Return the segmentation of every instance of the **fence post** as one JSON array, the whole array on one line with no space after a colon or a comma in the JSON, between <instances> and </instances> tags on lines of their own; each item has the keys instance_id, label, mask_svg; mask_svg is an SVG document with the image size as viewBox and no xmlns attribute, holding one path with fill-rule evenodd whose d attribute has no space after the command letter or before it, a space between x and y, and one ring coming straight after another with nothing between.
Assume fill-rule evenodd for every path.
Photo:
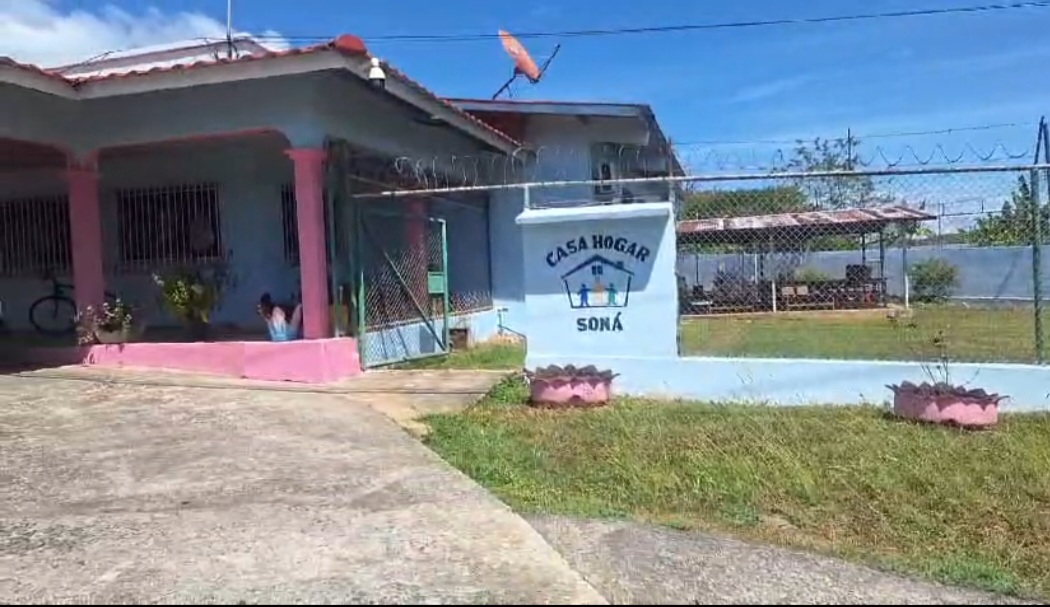
<instances>
[{"instance_id":1,"label":"fence post","mask_svg":"<svg viewBox=\"0 0 1050 607\"><path fill-rule=\"evenodd\" d=\"M1041 221L1040 185L1039 172L1036 168L1030 172L1030 191L1032 206L1033 223L1032 234L1032 273L1033 283L1035 356L1037 364L1043 364L1045 360L1044 336L1042 312L1043 308L1043 299L1041 277L1041 248L1043 239Z\"/></svg>"},{"instance_id":2,"label":"fence post","mask_svg":"<svg viewBox=\"0 0 1050 607\"><path fill-rule=\"evenodd\" d=\"M911 234L911 229L908 227L902 230L903 237L901 251L903 290L904 305L905 309L910 309L910 285L908 256ZM902 226L908 225L906 224L899 224Z\"/></svg>"}]
</instances>

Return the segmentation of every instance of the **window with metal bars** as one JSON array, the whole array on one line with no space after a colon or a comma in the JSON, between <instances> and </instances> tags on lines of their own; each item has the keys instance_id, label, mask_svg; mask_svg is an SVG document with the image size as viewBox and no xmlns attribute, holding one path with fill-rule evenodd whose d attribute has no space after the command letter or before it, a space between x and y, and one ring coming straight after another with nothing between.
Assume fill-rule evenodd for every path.
<instances>
[{"instance_id":1,"label":"window with metal bars","mask_svg":"<svg viewBox=\"0 0 1050 607\"><path fill-rule=\"evenodd\" d=\"M126 266L189 263L214 260L223 257L221 221L217 185L205 183L173 186L126 189L117 192L117 206L120 262Z\"/></svg>"},{"instance_id":2,"label":"window with metal bars","mask_svg":"<svg viewBox=\"0 0 1050 607\"><path fill-rule=\"evenodd\" d=\"M38 277L49 273L68 274L71 270L71 250L69 209L68 198L64 195L23 198L0 201L0 274L9 277Z\"/></svg>"}]
</instances>

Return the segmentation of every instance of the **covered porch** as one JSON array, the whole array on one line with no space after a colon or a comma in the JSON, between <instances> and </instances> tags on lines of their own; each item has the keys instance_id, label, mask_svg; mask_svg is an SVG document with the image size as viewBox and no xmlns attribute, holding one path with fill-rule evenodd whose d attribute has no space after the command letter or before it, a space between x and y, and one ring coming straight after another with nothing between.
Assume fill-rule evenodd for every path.
<instances>
[{"instance_id":1,"label":"covered porch","mask_svg":"<svg viewBox=\"0 0 1050 607\"><path fill-rule=\"evenodd\" d=\"M679 249L693 250L694 275L680 277L680 311L684 315L812 310L852 310L887 306L886 271L886 248L888 238L898 239L906 247L906 232L920 222L936 218L921 210L901 205L872 208L801 212L772 215L705 219L681 221L676 225ZM856 261L841 268L805 268L805 253L811 249L819 250L829 246L857 246ZM736 271L726 270L723 257L734 255L741 260ZM717 268L701 268L700 257L718 258ZM878 253L869 257L869 246L874 243Z\"/></svg>"},{"instance_id":2,"label":"covered porch","mask_svg":"<svg viewBox=\"0 0 1050 607\"><path fill-rule=\"evenodd\" d=\"M1 201L0 295L7 332L5 358L31 364L83 364L156 367L264 379L325 382L360 373L365 365L362 339L374 344L378 330L399 324L424 324L442 351L448 347L447 332L455 297L446 291L458 265L470 276L469 256L444 250L453 216L469 206L471 219L455 222L462 234L485 230L487 202L430 200L419 197L375 200L364 211L393 217L398 230L373 230L373 246L366 248L354 194L364 186L397 189L395 163L397 157L450 156L449 150L500 152L513 144L393 73L385 89L379 90L362 77L368 58L364 49L342 39L308 53L280 53L191 68L176 68L89 79L58 104L34 113L30 107L41 92L10 87L0 90L0 106L19 107L40 126L73 120L84 127L63 132L20 132L0 144L0 180L9 195ZM158 297L155 277L178 268L225 275L221 298L211 315L208 341L191 343ZM136 343L74 345L69 316L116 296L136 307L144 328ZM255 306L264 292L280 303L302 305L302 341L270 344ZM435 221L446 226L437 249L446 279L445 308L436 315L427 285ZM41 298L54 305L59 331L41 331L30 312ZM399 353L370 357L381 364L428 353L419 345L403 344ZM473 290L481 294L479 309L492 309L486 284L458 284L460 299ZM380 289L377 283L382 273L397 275L396 286ZM401 318L391 313L396 298Z\"/></svg>"}]
</instances>

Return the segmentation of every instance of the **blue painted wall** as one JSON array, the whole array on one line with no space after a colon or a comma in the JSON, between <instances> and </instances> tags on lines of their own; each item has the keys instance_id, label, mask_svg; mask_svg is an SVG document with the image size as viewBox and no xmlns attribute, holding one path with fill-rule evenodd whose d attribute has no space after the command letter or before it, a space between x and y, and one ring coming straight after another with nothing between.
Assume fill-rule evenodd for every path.
<instances>
[{"instance_id":1,"label":"blue painted wall","mask_svg":"<svg viewBox=\"0 0 1050 607\"><path fill-rule=\"evenodd\" d=\"M585 362L622 373L615 381L615 389L620 394L726 403L772 404L777 406L878 404L892 400L892 394L886 386L904 381L920 382L931 380L920 362L728 358L696 358L690 357L646 358L628 355L620 356L588 357ZM1003 405L1003 412L1037 412L1050 410L1050 366L994 364L954 364L951 371L958 377L973 378L972 387L1007 395ZM566 353L559 355L529 355L529 367L553 364L579 363L579 357Z\"/></svg>"},{"instance_id":2,"label":"blue painted wall","mask_svg":"<svg viewBox=\"0 0 1050 607\"><path fill-rule=\"evenodd\" d=\"M13 119L0 128L0 136L47 143L79 153L120 145L145 144L189 138L187 142L103 153L100 162L103 219L108 258L109 288L144 306L148 315L160 325L171 321L157 308L149 274L127 271L115 265L115 191L122 188L211 183L218 185L224 245L233 252L232 265L237 281L214 320L246 326L256 326L255 301L264 290L282 299L298 290L298 270L284 259L280 210L281 188L292 181L292 163L283 153L290 146L321 146L327 136L344 137L356 145L395 157L436 158L478 154L482 145L453 129L424 127L407 118L403 105L377 95L364 84L328 72L274 79L261 79L74 102L9 86L0 92L0 110ZM486 252L488 233L485 205L477 202L470 209L435 206L435 212L450 215L450 263L462 271L451 272L453 288L467 300L485 301L490 291ZM9 321L17 328L28 328L28 304L45 292L46 284L36 277L0 278L0 295ZM58 167L50 171L0 174L6 197L65 194L66 185ZM263 129L277 132L263 137L204 140L200 137Z\"/></svg>"},{"instance_id":3,"label":"blue painted wall","mask_svg":"<svg viewBox=\"0 0 1050 607\"><path fill-rule=\"evenodd\" d=\"M586 121L574 116L543 115L529 117L525 137L527 144L536 151L535 163L526 165L514 178L530 181L561 181L588 180L592 178L592 145L606 143L645 144L649 137L647 125L638 119L591 118ZM503 322L509 330L524 334L525 320L524 301L525 262L522 253L522 229L514 220L524 209L523 193L519 188L492 191L491 200L489 234L493 296L496 307L504 310ZM530 189L530 203L533 208L573 206L592 204L594 199L593 188L586 186ZM639 196L654 194L649 189L637 187Z\"/></svg>"},{"instance_id":4,"label":"blue painted wall","mask_svg":"<svg viewBox=\"0 0 1050 607\"><path fill-rule=\"evenodd\" d=\"M491 205L487 194L457 194L431 198L429 205L429 216L445 220L447 234L448 270L449 289L453 309L460 312L491 309L493 304L489 233L489 226ZM501 248L507 245L497 244Z\"/></svg>"},{"instance_id":5,"label":"blue painted wall","mask_svg":"<svg viewBox=\"0 0 1050 607\"><path fill-rule=\"evenodd\" d=\"M100 191L108 289L140 306L151 324L162 325L174 322L159 307L149 268L126 269L117 262L116 201L118 189L172 186L212 183L217 184L223 244L232 252L231 267L236 280L214 317L216 322L251 326L259 323L254 307L260 294L268 290L279 298L294 290L299 272L284 260L280 207L281 187L292 180L291 166L283 151L287 144L278 136L217 140L138 151L132 154L107 154L102 156ZM0 279L0 298L4 299L7 321L15 328L29 329L28 308L32 301L45 294L48 285L37 277ZM6 175L1 182L9 198L37 194L65 194L66 185L59 173L48 172L28 175ZM67 270L63 278L72 282Z\"/></svg>"},{"instance_id":6,"label":"blue painted wall","mask_svg":"<svg viewBox=\"0 0 1050 607\"><path fill-rule=\"evenodd\" d=\"M436 316L430 325L420 322L411 322L369 331L361 338L362 363L366 367L373 367L400 361L419 358L442 353L440 342L435 336L434 331L442 336L444 329L443 321ZM497 312L491 309L482 311L452 315L449 321L450 328L466 328L471 332L473 339L481 341L492 337L497 331Z\"/></svg>"},{"instance_id":7,"label":"blue painted wall","mask_svg":"<svg viewBox=\"0 0 1050 607\"><path fill-rule=\"evenodd\" d=\"M524 234L526 301L526 333L528 337L528 365L533 366L538 357L562 356L578 366L591 364L594 359L620 353L649 358L677 357L677 285L672 269L676 255L672 204L667 202L599 207L582 207L524 211L517 219ZM598 293L614 285L618 292L614 302ZM587 286L587 303L583 302L579 292Z\"/></svg>"},{"instance_id":8,"label":"blue painted wall","mask_svg":"<svg viewBox=\"0 0 1050 607\"><path fill-rule=\"evenodd\" d=\"M365 202L372 210L365 213L369 236L365 238L362 253L366 283L365 301L368 314L364 333L361 337L361 351L365 366L374 366L443 352L441 341L445 331L443 315L426 300L419 302L427 312L430 322L422 321L414 304L405 297L405 290L394 269L407 281L414 275L421 276L431 264L439 268L442 261L442 226L448 265L446 271L451 311L449 327L468 329L474 341L485 341L496 334L496 313L493 307L488 238L489 206L487 197L474 195L455 195L425 199L424 203L427 216L435 220L424 224L427 248L425 257L410 253L407 236L410 225L404 207L408 201L400 199L396 208L382 200Z\"/></svg>"},{"instance_id":9,"label":"blue painted wall","mask_svg":"<svg viewBox=\"0 0 1050 607\"><path fill-rule=\"evenodd\" d=\"M445 160L478 155L481 144L452 129L428 127L406 118L403 106L380 97L361 82L326 72L274 79L261 79L74 102L11 87L0 92L0 110L19 119L4 123L0 136L47 142L81 153L114 146L140 144L266 129L280 134L253 140L193 141L183 145L141 149L132 154L102 156L103 203L108 223L113 219L113 192L119 188L214 181L219 187L224 242L233 252L232 264L239 283L231 291L215 320L249 326L256 324L254 302L263 290L283 298L298 290L298 271L283 259L279 189L292 180L291 162L282 153L289 146L320 146L327 136L342 137L356 145L394 156L405 156L442 165ZM492 191L488 204L463 199L454 204L432 203L433 213L448 218L450 286L461 308L484 307L490 296L496 306L504 308L507 328L523 332L524 271L520 231L513 221L523 208L521 190ZM590 144L597 142L644 143L648 136L646 126L638 120L591 120L553 116L531 122L527 140L545 151L529 175L563 179L588 179L591 175ZM25 327L28 304L44 292L44 282L34 279L0 280L0 297L7 305L6 313L16 327ZM149 277L109 267L110 287L144 306L158 324L170 321L156 307ZM63 193L66 187L59 174L0 176L11 196L26 192ZM588 187L535 194L573 203L590 202L592 192ZM490 334L485 320L474 334L479 340Z\"/></svg>"},{"instance_id":10,"label":"blue painted wall","mask_svg":"<svg viewBox=\"0 0 1050 607\"><path fill-rule=\"evenodd\" d=\"M593 365L620 373L614 386L622 394L722 402L757 402L789 406L808 404L856 404L882 402L891 396L886 384L930 381L928 369L919 361L863 361L678 357L676 345L678 319L675 270L677 255L670 203L524 211L518 218L524 235L526 289L527 367L533 368L553 364ZM574 252L567 242L596 233L620 235L627 241L643 242L656 252L648 263L639 263L629 255L617 252L607 255L614 264L620 261L640 279L631 284L629 304L618 310L573 307L571 291L561 282L565 267L573 268L576 260L588 258L593 251ZM969 378L973 387L1009 396L1005 411L1050 411L1050 366L995 364L954 364L950 370L954 378ZM609 330L578 330L579 321L608 315L619 311L623 326ZM659 205L663 207L664 218L646 214Z\"/></svg>"},{"instance_id":11,"label":"blue painted wall","mask_svg":"<svg viewBox=\"0 0 1050 607\"><path fill-rule=\"evenodd\" d=\"M908 266L931 259L943 259L958 269L959 284L952 294L956 299L974 301L1031 301L1033 294L1032 247L975 247L953 245L914 247L908 250ZM710 289L716 272L722 265L729 271L737 271L750 278L754 272L754 262L751 255L704 255L682 254L678 262L678 270L690 285L699 283ZM822 271L834 277L844 278L846 264L860 263L862 253L858 251L815 251L797 256L773 255L768 258L767 266L774 270L789 270L795 268L810 268ZM887 287L890 294L902 297L904 289L904 269L901 249L887 249L886 262ZM1050 263L1042 267L1041 278L1045 294L1050 288ZM867 261L873 265L878 260L878 250L868 249ZM1050 254L1050 247L1043 246L1043 258Z\"/></svg>"}]
</instances>

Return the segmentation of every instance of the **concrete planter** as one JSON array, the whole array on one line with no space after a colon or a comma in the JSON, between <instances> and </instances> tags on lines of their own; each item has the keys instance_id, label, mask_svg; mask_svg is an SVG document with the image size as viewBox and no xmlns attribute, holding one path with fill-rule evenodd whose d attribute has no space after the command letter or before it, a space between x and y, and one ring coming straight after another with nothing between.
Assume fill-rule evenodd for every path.
<instances>
[{"instance_id":1,"label":"concrete planter","mask_svg":"<svg viewBox=\"0 0 1050 607\"><path fill-rule=\"evenodd\" d=\"M139 323L135 323L131 327L112 330L96 329L92 332L93 338L92 343L103 345L124 344L139 341L144 329L143 325Z\"/></svg>"},{"instance_id":2,"label":"concrete planter","mask_svg":"<svg viewBox=\"0 0 1050 607\"><path fill-rule=\"evenodd\" d=\"M607 371L600 371L592 366L577 368L571 365L560 367L554 365L526 372L530 388L530 404L537 407L556 408L596 407L608 404L612 396L612 383L617 374Z\"/></svg>"},{"instance_id":3,"label":"concrete planter","mask_svg":"<svg viewBox=\"0 0 1050 607\"><path fill-rule=\"evenodd\" d=\"M907 382L894 386L887 386L894 392L893 413L899 417L917 421L975 429L989 428L997 424L1000 401L1006 396L987 393L983 390L968 390L943 384L933 385L926 383L918 385Z\"/></svg>"},{"instance_id":4,"label":"concrete planter","mask_svg":"<svg viewBox=\"0 0 1050 607\"><path fill-rule=\"evenodd\" d=\"M123 329L114 331L96 330L94 334L98 344L119 344L126 343L132 340L132 331Z\"/></svg>"}]
</instances>

